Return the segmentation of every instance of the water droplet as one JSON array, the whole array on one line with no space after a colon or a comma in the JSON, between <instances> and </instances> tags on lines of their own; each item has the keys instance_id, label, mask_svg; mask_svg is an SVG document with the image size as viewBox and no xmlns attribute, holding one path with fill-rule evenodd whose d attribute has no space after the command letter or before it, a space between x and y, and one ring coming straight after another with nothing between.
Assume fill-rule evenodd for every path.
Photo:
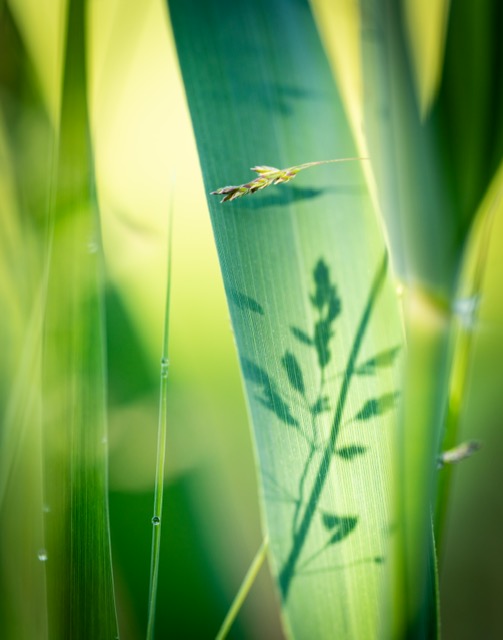
<instances>
[{"instance_id":1,"label":"water droplet","mask_svg":"<svg viewBox=\"0 0 503 640\"><path fill-rule=\"evenodd\" d=\"M46 562L48 559L47 551L44 549L40 549L37 555L39 561L44 562Z\"/></svg>"},{"instance_id":2,"label":"water droplet","mask_svg":"<svg viewBox=\"0 0 503 640\"><path fill-rule=\"evenodd\" d=\"M162 378L166 378L168 377L169 365L169 359L163 357L161 361L161 376Z\"/></svg>"},{"instance_id":3,"label":"water droplet","mask_svg":"<svg viewBox=\"0 0 503 640\"><path fill-rule=\"evenodd\" d=\"M108 439L106 435L102 437L101 442L104 446L105 445L108 443Z\"/></svg>"},{"instance_id":4,"label":"water droplet","mask_svg":"<svg viewBox=\"0 0 503 640\"><path fill-rule=\"evenodd\" d=\"M42 508L43 513L50 513L51 509L49 504L44 504Z\"/></svg>"},{"instance_id":5,"label":"water droplet","mask_svg":"<svg viewBox=\"0 0 503 640\"><path fill-rule=\"evenodd\" d=\"M158 516L154 516L152 519L152 523L155 527L156 526L160 524L160 518Z\"/></svg>"},{"instance_id":6,"label":"water droplet","mask_svg":"<svg viewBox=\"0 0 503 640\"><path fill-rule=\"evenodd\" d=\"M98 252L98 245L95 241L91 240L92 241L89 241L87 245L87 249L89 253L93 254Z\"/></svg>"}]
</instances>

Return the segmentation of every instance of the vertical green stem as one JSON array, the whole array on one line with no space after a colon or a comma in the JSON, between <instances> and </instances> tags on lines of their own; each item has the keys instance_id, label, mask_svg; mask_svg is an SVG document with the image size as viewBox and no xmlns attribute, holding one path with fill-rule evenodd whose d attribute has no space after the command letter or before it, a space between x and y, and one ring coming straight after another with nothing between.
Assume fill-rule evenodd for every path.
<instances>
[{"instance_id":1,"label":"vertical green stem","mask_svg":"<svg viewBox=\"0 0 503 640\"><path fill-rule=\"evenodd\" d=\"M156 472L153 515L152 520L152 543L147 631L146 638L150 640L154 639L155 616L160 554L162 515L167 428L167 390L169 363L168 355L169 321L171 286L173 202L170 203L169 214L167 273L167 280L163 337L160 376L160 395L158 429Z\"/></svg>"}]
</instances>

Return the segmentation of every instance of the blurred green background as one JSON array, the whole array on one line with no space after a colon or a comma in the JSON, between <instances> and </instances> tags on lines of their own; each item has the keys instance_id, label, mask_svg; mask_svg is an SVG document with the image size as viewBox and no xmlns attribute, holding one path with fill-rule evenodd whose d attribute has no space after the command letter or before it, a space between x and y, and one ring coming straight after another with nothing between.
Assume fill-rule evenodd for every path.
<instances>
[{"instance_id":1,"label":"blurred green background","mask_svg":"<svg viewBox=\"0 0 503 640\"><path fill-rule=\"evenodd\" d=\"M121 637L127 640L143 637L146 624L158 403L158 379L166 282L167 216L172 193L174 205L174 239L170 350L169 423L164 523L158 603L157 637L213 638L261 540L253 451L231 329L202 184L196 151L164 3L160 0L128 1L89 2L90 108L107 277L106 314L109 392L109 478L112 548ZM503 638L503 614L500 606L503 595L503 502L501 495L503 448L503 295L503 218L495 222L476 336L473 364L462 427L463 439L478 439L484 444L480 453L457 468L441 582L442 622L445 638ZM58 83L61 61L62 1L14 0L0 4L2 109L9 107L8 96L21 69L28 68L53 121L57 120ZM277 599L268 571L263 570L230 637L237 638L281 638ZM17 314L3 284L1 291L3 345ZM0 178L2 216L6 221L8 164L3 154ZM19 260L27 253L26 236L19 234ZM2 283L10 276L4 261Z\"/></svg>"}]
</instances>

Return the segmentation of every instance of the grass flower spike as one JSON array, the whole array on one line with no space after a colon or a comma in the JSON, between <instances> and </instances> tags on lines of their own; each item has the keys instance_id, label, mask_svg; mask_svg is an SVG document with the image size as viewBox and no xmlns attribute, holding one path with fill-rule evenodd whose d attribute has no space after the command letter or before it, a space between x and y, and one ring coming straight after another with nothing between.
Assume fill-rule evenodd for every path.
<instances>
[{"instance_id":1,"label":"grass flower spike","mask_svg":"<svg viewBox=\"0 0 503 640\"><path fill-rule=\"evenodd\" d=\"M211 195L223 195L221 202L231 201L246 195L252 194L269 186L291 181L300 171L309 167L325 164L367 159L355 157L356 158L347 158L310 162L284 169L279 169L265 165L252 167L251 170L257 173L258 177L251 181L240 185L223 187L211 192Z\"/></svg>"}]
</instances>

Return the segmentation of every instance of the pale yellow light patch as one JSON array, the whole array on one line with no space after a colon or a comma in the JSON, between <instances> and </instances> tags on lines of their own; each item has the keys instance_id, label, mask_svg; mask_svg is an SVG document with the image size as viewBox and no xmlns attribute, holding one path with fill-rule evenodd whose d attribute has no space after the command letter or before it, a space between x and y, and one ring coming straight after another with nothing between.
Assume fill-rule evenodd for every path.
<instances>
[{"instance_id":1,"label":"pale yellow light patch","mask_svg":"<svg viewBox=\"0 0 503 640\"><path fill-rule=\"evenodd\" d=\"M112 277L119 285L153 362L157 363L160 354L165 295L168 211L174 189L174 251L172 305L172 332L177 331L177 318L183 317L183 328L175 344L199 339L201 351L207 353L211 341L202 340L200 311L205 308L205 323L210 334L216 322L208 308L222 310L225 304L194 139L164 5L160 0L131 4L128 12L107 10L102 20L102 3L94 3L92 19L91 110L95 147L96 165L107 266ZM185 358L177 365L188 369L198 362L190 362ZM180 312L179 305L188 309Z\"/></svg>"},{"instance_id":2,"label":"pale yellow light patch","mask_svg":"<svg viewBox=\"0 0 503 640\"><path fill-rule=\"evenodd\" d=\"M232 390L237 402L241 402L236 358L195 143L164 3L160 0L131 2L127 12L121 9L121 3L93 2L91 7L90 64L90 101L97 181L107 273L119 290L154 373L159 371L165 305L169 209L173 201L174 229L170 326L170 375L176 388L170 396L170 458L166 471L172 478L214 454L221 435L216 420L216 402ZM111 483L115 487L131 489L151 486L156 443L157 405L147 398L124 407L110 416ZM231 417L236 410L229 398L227 414Z\"/></svg>"},{"instance_id":3,"label":"pale yellow light patch","mask_svg":"<svg viewBox=\"0 0 503 640\"><path fill-rule=\"evenodd\" d=\"M404 297L404 308L406 316L409 318L409 323L413 325L416 331L427 335L445 330L450 321L450 310L448 304L430 295L421 288L413 285L406 289Z\"/></svg>"},{"instance_id":4,"label":"pale yellow light patch","mask_svg":"<svg viewBox=\"0 0 503 640\"><path fill-rule=\"evenodd\" d=\"M450 0L405 0L405 17L408 33L409 42L414 68L416 85L421 113L422 117L426 117L435 99L441 79L444 57Z\"/></svg>"}]
</instances>

